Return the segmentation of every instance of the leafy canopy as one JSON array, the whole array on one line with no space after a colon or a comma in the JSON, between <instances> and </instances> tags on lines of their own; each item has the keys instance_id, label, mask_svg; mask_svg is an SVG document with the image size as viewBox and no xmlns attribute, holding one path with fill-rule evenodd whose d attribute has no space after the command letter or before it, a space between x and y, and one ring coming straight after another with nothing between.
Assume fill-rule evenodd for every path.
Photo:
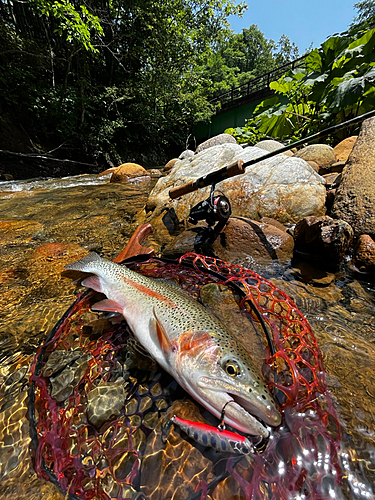
<instances>
[{"instance_id":1,"label":"leafy canopy","mask_svg":"<svg viewBox=\"0 0 375 500\"><path fill-rule=\"evenodd\" d=\"M289 72L277 81L270 84L276 95L258 105L245 127L229 131L241 142L255 142L261 137L270 137L281 140L295 140L303 138L333 124L344 121L375 108L375 60L374 56L375 36L375 28L364 31L360 30L354 37L347 33L329 38L319 48L312 51L305 59L305 68Z\"/></svg>"}]
</instances>

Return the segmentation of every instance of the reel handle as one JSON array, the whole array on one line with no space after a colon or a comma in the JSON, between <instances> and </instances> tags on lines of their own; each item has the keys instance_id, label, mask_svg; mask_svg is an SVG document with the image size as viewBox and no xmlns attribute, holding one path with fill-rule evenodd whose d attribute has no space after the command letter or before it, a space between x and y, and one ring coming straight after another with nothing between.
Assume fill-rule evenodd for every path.
<instances>
[{"instance_id":1,"label":"reel handle","mask_svg":"<svg viewBox=\"0 0 375 500\"><path fill-rule=\"evenodd\" d=\"M219 170L210 173L193 181L189 181L189 182L180 186L173 188L169 191L169 195L171 199L175 199L181 196L192 192L196 190L210 185L215 184L223 180L231 177L237 175L242 174L246 171L243 166L243 160L237 160L237 161L224 167Z\"/></svg>"}]
</instances>

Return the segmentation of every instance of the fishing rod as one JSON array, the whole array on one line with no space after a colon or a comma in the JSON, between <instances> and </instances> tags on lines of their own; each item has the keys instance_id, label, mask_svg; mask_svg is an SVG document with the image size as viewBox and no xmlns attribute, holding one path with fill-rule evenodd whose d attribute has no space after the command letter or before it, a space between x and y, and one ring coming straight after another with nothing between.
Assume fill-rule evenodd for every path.
<instances>
[{"instance_id":1,"label":"fishing rod","mask_svg":"<svg viewBox=\"0 0 375 500\"><path fill-rule=\"evenodd\" d=\"M171 189L169 195L171 199L175 199L204 187L209 186L214 186L218 183L228 178L245 173L246 168L259 162L290 150L295 147L298 147L336 132L342 129L366 119L375 116L375 110L366 113L341 123L322 130L312 135L292 143L275 151L269 152L261 156L246 162L242 160L238 160L216 171L210 173L197 179Z\"/></svg>"}]
</instances>

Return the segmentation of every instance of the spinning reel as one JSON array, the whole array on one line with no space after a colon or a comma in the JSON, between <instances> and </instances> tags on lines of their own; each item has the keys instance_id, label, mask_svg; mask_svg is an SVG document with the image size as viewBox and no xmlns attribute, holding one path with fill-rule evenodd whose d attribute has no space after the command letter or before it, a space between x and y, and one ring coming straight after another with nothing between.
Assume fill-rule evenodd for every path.
<instances>
[{"instance_id":1,"label":"spinning reel","mask_svg":"<svg viewBox=\"0 0 375 500\"><path fill-rule=\"evenodd\" d=\"M200 202L190 210L189 221L193 224L197 224L198 221L205 220L208 226L213 226L217 223L222 226L220 230L224 227L231 214L231 207L229 199L220 191L216 190L214 185L212 185L210 195L207 199Z\"/></svg>"},{"instance_id":2,"label":"spinning reel","mask_svg":"<svg viewBox=\"0 0 375 500\"><path fill-rule=\"evenodd\" d=\"M204 251L208 254L212 253L211 246L225 226L232 212L229 199L220 191L215 189L215 184L212 184L210 194L208 198L196 204L190 211L188 219L190 223L195 225L200 221L205 221L208 227L198 227L191 229L197 233L194 246L200 251ZM169 232L175 231L180 224L174 209L172 208L163 216L163 221Z\"/></svg>"},{"instance_id":3,"label":"spinning reel","mask_svg":"<svg viewBox=\"0 0 375 500\"><path fill-rule=\"evenodd\" d=\"M205 176L178 187L171 189L169 193L171 198L175 199L201 188L211 185L211 189L209 197L192 207L189 214L188 221L194 225L201 221L206 221L208 227L197 227L192 229L198 234L195 241L196 250L208 255L212 254L211 246L225 226L232 212L230 202L223 192L215 189L217 183L232 176L244 173L243 160L239 160L218 171L213 172ZM164 223L170 233L174 231L180 226L180 222L174 209L170 208L163 218Z\"/></svg>"}]
</instances>

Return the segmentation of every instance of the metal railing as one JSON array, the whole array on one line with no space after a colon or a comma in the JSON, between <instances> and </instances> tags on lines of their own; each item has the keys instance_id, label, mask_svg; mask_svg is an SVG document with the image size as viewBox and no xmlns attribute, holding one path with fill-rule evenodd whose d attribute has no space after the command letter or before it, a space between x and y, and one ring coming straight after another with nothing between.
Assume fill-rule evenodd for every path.
<instances>
[{"instance_id":1,"label":"metal railing","mask_svg":"<svg viewBox=\"0 0 375 500\"><path fill-rule=\"evenodd\" d=\"M246 96L250 96L264 90L268 89L271 82L277 80L289 70L293 70L299 67L304 67L304 61L307 55L307 53L299 58L260 76L250 80L244 84L243 84L215 97L210 99L210 103L214 105L220 103L222 108L224 105L242 98Z\"/></svg>"}]
</instances>

